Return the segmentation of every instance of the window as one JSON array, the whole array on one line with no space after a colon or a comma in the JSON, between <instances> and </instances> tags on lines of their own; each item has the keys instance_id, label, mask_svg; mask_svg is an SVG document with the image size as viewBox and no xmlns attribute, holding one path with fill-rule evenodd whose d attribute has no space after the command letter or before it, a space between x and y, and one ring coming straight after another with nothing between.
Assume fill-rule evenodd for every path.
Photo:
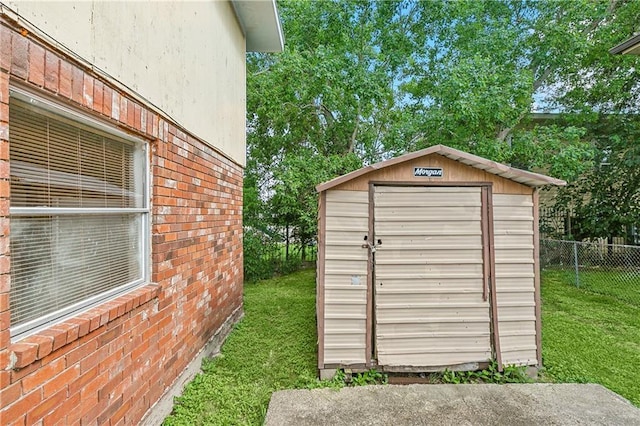
<instances>
[{"instance_id":1,"label":"window","mask_svg":"<svg viewBox=\"0 0 640 426\"><path fill-rule=\"evenodd\" d=\"M21 337L65 317L111 298L145 282L147 278L148 227L147 158L145 144L115 129L17 89L11 89L9 120L11 195L10 217L11 283L10 301L12 338Z\"/></svg>"}]
</instances>

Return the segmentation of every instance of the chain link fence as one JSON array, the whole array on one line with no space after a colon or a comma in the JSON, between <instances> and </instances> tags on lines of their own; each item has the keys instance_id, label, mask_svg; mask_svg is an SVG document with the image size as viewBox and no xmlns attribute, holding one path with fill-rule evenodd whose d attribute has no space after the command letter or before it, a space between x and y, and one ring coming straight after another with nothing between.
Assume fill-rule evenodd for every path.
<instances>
[{"instance_id":1,"label":"chain link fence","mask_svg":"<svg viewBox=\"0 0 640 426\"><path fill-rule=\"evenodd\" d=\"M640 246L608 244L604 241L590 242L579 242L543 239L540 242L540 266L545 271L551 271L560 275L563 280L589 292L609 296L640 307Z\"/></svg>"}]
</instances>

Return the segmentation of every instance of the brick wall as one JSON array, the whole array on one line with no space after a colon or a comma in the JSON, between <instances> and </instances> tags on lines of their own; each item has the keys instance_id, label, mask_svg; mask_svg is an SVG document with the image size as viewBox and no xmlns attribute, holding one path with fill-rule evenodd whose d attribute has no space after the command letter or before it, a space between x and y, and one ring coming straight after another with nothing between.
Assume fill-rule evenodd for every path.
<instances>
[{"instance_id":1,"label":"brick wall","mask_svg":"<svg viewBox=\"0 0 640 426\"><path fill-rule=\"evenodd\" d=\"M228 318L235 318L241 311L242 297L242 168L111 84L5 20L0 20L0 424L136 424ZM152 179L152 283L12 344L10 338L9 165L9 81L85 111L88 115L106 120L149 141Z\"/></svg>"}]
</instances>

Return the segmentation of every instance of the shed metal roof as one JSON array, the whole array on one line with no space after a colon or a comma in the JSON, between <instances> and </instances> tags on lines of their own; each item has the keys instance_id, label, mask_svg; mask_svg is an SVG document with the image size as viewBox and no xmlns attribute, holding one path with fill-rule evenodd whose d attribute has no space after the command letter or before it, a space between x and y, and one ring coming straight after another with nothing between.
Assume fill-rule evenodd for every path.
<instances>
[{"instance_id":1,"label":"shed metal roof","mask_svg":"<svg viewBox=\"0 0 640 426\"><path fill-rule=\"evenodd\" d=\"M322 192L371 172L389 167L409 161L414 159L433 154L437 154L498 176L532 187L539 187L547 185L566 186L566 181L544 175L515 168L455 149L442 145L437 145L418 151L410 153L365 167L323 183L316 186L317 192Z\"/></svg>"},{"instance_id":2,"label":"shed metal roof","mask_svg":"<svg viewBox=\"0 0 640 426\"><path fill-rule=\"evenodd\" d=\"M640 33L639 33L626 40L610 49L609 52L612 54L631 54L640 55Z\"/></svg>"}]
</instances>

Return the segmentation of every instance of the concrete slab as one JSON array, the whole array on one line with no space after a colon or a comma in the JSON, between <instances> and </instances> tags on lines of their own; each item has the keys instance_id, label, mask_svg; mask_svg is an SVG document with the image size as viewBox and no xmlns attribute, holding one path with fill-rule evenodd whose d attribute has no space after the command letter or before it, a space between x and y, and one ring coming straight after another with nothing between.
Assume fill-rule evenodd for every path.
<instances>
[{"instance_id":1,"label":"concrete slab","mask_svg":"<svg viewBox=\"0 0 640 426\"><path fill-rule=\"evenodd\" d=\"M544 425L640 425L640 410L625 399L601 386L592 384L522 384L502 385L479 384L475 385L394 385L345 388L341 389L291 390L277 392L272 395L265 421L266 426L365 425Z\"/></svg>"}]
</instances>

